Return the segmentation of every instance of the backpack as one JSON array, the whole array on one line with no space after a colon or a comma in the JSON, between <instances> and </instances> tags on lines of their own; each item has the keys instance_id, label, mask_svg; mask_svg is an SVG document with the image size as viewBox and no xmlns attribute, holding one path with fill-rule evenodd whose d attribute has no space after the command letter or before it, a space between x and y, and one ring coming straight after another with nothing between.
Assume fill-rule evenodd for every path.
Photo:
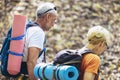
<instances>
[{"instance_id":1,"label":"backpack","mask_svg":"<svg viewBox=\"0 0 120 80\"><path fill-rule=\"evenodd\" d=\"M72 50L68 49L70 50L63 50L57 53L55 58L53 62L54 65L68 65L75 66L77 69L79 73L80 76L80 70L79 72L80 68L80 64L82 60L82 56L85 54L94 53L92 51L87 49L79 51L80 50ZM96 75L94 80L97 80L98 79L98 75Z\"/></svg>"},{"instance_id":2,"label":"backpack","mask_svg":"<svg viewBox=\"0 0 120 80\"><path fill-rule=\"evenodd\" d=\"M84 50L81 52L78 51L80 50L63 50L59 52L58 52L55 59L54 60L53 64L56 65L58 64L63 65L65 64L70 65L74 65L76 68L82 60L82 59L83 54L89 53L93 53L92 52L91 50Z\"/></svg>"},{"instance_id":3,"label":"backpack","mask_svg":"<svg viewBox=\"0 0 120 80\"><path fill-rule=\"evenodd\" d=\"M18 56L20 56L16 54L18 53L11 52L9 51L10 43L11 40L18 40L22 39L25 35L23 35L13 38L11 38L12 29L11 27L8 31L6 38L5 38L3 43L2 46L0 53L1 63L1 68L0 66L2 75L6 76L7 77L18 77L21 73L24 74L28 74L27 71L27 66L26 62L22 62L21 65L21 71L16 75L12 75L8 73L7 68L8 58L8 54L12 54ZM28 22L27 22L26 26L26 30L30 27L34 26L38 26L38 24L30 21ZM44 53L44 63L46 61L45 56L45 54L46 48L45 48L40 52L39 57L43 54L41 53ZM44 45L46 41L46 40L45 38L44 41Z\"/></svg>"}]
</instances>

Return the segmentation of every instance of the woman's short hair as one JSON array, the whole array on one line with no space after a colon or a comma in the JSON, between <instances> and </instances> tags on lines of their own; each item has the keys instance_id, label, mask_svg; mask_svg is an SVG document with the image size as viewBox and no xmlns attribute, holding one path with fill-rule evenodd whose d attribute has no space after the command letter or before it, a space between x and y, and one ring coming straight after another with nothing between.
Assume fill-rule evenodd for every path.
<instances>
[{"instance_id":1,"label":"woman's short hair","mask_svg":"<svg viewBox=\"0 0 120 80\"><path fill-rule=\"evenodd\" d=\"M91 28L90 28L87 34L87 38L89 43L94 44L96 44L102 41L105 41L108 46L111 44L111 40L112 36L110 32L108 30L101 26L95 26Z\"/></svg>"}]
</instances>

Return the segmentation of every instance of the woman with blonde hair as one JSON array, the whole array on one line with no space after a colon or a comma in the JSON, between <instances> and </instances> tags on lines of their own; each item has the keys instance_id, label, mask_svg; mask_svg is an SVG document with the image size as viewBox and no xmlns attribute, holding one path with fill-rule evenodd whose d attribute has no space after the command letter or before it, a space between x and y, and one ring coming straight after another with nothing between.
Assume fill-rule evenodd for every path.
<instances>
[{"instance_id":1,"label":"woman with blonde hair","mask_svg":"<svg viewBox=\"0 0 120 80\"><path fill-rule=\"evenodd\" d=\"M88 43L81 49L79 50L87 50L85 49L93 51L90 53L92 54L84 54L82 60L81 66L80 67L80 71L81 73L79 77L79 80L100 80L98 73L98 71L100 64L100 59L99 55L102 54L106 49L107 51L107 49L111 43L111 39L112 37L109 31L103 27L101 26L95 26L91 28L90 28L87 34L87 39Z\"/></svg>"}]
</instances>

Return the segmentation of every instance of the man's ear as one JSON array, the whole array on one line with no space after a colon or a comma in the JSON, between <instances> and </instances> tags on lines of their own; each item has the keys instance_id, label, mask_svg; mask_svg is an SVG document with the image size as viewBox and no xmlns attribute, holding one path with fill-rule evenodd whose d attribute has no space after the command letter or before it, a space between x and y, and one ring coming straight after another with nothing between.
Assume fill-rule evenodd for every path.
<instances>
[{"instance_id":1,"label":"man's ear","mask_svg":"<svg viewBox=\"0 0 120 80\"><path fill-rule=\"evenodd\" d=\"M51 14L46 14L46 21L47 21L51 18Z\"/></svg>"}]
</instances>

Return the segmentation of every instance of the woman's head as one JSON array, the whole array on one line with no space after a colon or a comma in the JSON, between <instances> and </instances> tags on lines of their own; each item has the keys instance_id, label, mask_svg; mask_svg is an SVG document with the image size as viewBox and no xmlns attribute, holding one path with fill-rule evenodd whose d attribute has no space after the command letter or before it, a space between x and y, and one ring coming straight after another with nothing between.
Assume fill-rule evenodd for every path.
<instances>
[{"instance_id":1,"label":"woman's head","mask_svg":"<svg viewBox=\"0 0 120 80\"><path fill-rule=\"evenodd\" d=\"M95 49L95 51L99 54L103 52L111 43L111 39L112 37L109 31L103 27L101 26L95 26L91 28L90 28L87 34L87 39L89 44L92 45L93 49Z\"/></svg>"},{"instance_id":2,"label":"woman's head","mask_svg":"<svg viewBox=\"0 0 120 80\"><path fill-rule=\"evenodd\" d=\"M95 26L91 28L90 28L87 34L87 39L89 43L95 45L93 44L98 44L100 42L104 42L109 46L111 43L111 35L109 31L103 27L101 26Z\"/></svg>"}]
</instances>

